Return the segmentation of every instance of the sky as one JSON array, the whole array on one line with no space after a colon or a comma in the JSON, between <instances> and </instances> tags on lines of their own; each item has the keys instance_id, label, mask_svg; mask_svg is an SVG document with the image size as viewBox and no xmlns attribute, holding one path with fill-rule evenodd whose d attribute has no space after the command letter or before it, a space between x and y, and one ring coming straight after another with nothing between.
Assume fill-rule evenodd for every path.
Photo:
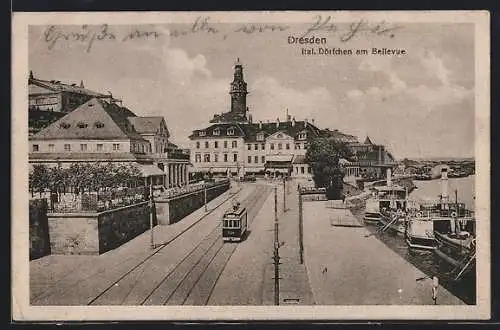
<instances>
[{"instance_id":1,"label":"sky","mask_svg":"<svg viewBox=\"0 0 500 330\"><path fill-rule=\"evenodd\" d=\"M105 93L110 92L137 115L164 116L173 142L186 146L191 130L204 128L214 114L228 111L230 106L229 87L236 57L242 62L249 92L247 102L254 121L275 121L277 117L284 121L286 110L298 120L314 119L317 127L340 130L357 136L362 142L367 135L376 143L385 144L397 158L458 157L474 157L474 26L470 24L411 23L400 26L388 33L359 32L346 41L343 32L349 30L349 25L339 24L332 31L313 31L309 36L327 37L327 48L357 49L386 48L405 49L406 54L400 56L368 55L301 55L301 49L310 45L288 44L288 36L300 36L307 30L307 26L295 24L249 33L239 30L243 24L208 24L193 33L193 23L172 25L108 26L104 38L101 26L57 26L50 29L46 26L31 26L29 32L29 66L36 78L79 84L82 79L86 88ZM89 45L89 40L75 40L73 32L102 33ZM126 36L137 31L142 35L131 38Z\"/></svg>"}]
</instances>

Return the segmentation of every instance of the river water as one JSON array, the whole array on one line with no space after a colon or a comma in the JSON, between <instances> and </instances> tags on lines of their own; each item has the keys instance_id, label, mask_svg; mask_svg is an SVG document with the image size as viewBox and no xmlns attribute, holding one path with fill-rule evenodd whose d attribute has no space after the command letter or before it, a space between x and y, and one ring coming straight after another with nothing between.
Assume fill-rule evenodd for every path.
<instances>
[{"instance_id":1,"label":"river water","mask_svg":"<svg viewBox=\"0 0 500 330\"><path fill-rule=\"evenodd\" d=\"M368 229L390 248L424 273L429 276L437 275L441 285L451 292L467 304L474 305L476 300L476 282L475 273L457 282L452 281L446 274L450 271L450 266L438 258L433 252L425 251L410 251L403 237L392 234L387 232L381 233L376 232L377 225L367 225ZM451 200L455 201L455 190L457 190L458 201L466 204L469 209L473 210L474 206L475 186L475 177L473 175L463 178L448 178L448 192ZM409 198L418 200L427 199L437 199L441 192L441 179L425 181L413 181L417 187L410 195ZM353 210L353 214L361 221L364 210Z\"/></svg>"}]
</instances>

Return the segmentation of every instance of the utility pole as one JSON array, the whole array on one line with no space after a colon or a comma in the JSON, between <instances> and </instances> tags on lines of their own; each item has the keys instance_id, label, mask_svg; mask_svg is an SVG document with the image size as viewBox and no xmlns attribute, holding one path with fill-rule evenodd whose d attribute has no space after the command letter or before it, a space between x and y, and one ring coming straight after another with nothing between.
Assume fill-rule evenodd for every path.
<instances>
[{"instance_id":1,"label":"utility pole","mask_svg":"<svg viewBox=\"0 0 500 330\"><path fill-rule=\"evenodd\" d=\"M284 175L283 178L283 212L286 212L287 211L286 206L286 179Z\"/></svg>"},{"instance_id":2,"label":"utility pole","mask_svg":"<svg viewBox=\"0 0 500 330\"><path fill-rule=\"evenodd\" d=\"M279 295L279 259L280 261L279 252L279 245L278 228L278 224L277 191L277 185L274 188L274 198L275 204L274 211L275 215L274 238L274 251L273 255L274 265L274 304L279 306L279 300L280 302Z\"/></svg>"},{"instance_id":3,"label":"utility pole","mask_svg":"<svg viewBox=\"0 0 500 330\"><path fill-rule=\"evenodd\" d=\"M207 183L204 183L204 202L205 212L208 212L207 197Z\"/></svg>"},{"instance_id":4,"label":"utility pole","mask_svg":"<svg viewBox=\"0 0 500 330\"><path fill-rule=\"evenodd\" d=\"M153 206L154 208L153 194L152 177L150 177L151 182L150 183L150 199L149 203L150 215L150 243L151 249L154 249L155 248L154 239L153 213L154 211Z\"/></svg>"},{"instance_id":5,"label":"utility pole","mask_svg":"<svg viewBox=\"0 0 500 330\"><path fill-rule=\"evenodd\" d=\"M303 264L303 210L302 199L300 191L300 184L298 189L299 209L299 254L300 264Z\"/></svg>"}]
</instances>

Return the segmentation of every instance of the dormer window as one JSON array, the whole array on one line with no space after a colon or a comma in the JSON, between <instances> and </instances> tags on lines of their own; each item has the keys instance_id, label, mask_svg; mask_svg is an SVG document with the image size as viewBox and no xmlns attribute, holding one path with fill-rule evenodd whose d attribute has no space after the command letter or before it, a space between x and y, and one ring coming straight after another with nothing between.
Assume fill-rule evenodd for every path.
<instances>
[{"instance_id":1,"label":"dormer window","mask_svg":"<svg viewBox=\"0 0 500 330\"><path fill-rule=\"evenodd\" d=\"M97 128L103 128L104 126L105 125L101 122L98 121L94 123L94 126Z\"/></svg>"},{"instance_id":2,"label":"dormer window","mask_svg":"<svg viewBox=\"0 0 500 330\"><path fill-rule=\"evenodd\" d=\"M304 140L308 137L307 136L306 132L300 132L298 136L298 139L300 140Z\"/></svg>"},{"instance_id":3,"label":"dormer window","mask_svg":"<svg viewBox=\"0 0 500 330\"><path fill-rule=\"evenodd\" d=\"M218 136L220 135L220 131L219 128L217 128L213 131L213 135Z\"/></svg>"},{"instance_id":4,"label":"dormer window","mask_svg":"<svg viewBox=\"0 0 500 330\"><path fill-rule=\"evenodd\" d=\"M234 128L231 128L227 129L227 135L230 136L234 135Z\"/></svg>"},{"instance_id":5,"label":"dormer window","mask_svg":"<svg viewBox=\"0 0 500 330\"><path fill-rule=\"evenodd\" d=\"M256 137L257 141L263 141L264 139L264 133L258 133Z\"/></svg>"},{"instance_id":6,"label":"dormer window","mask_svg":"<svg viewBox=\"0 0 500 330\"><path fill-rule=\"evenodd\" d=\"M70 124L66 123L62 123L61 122L60 127L64 129L68 129L70 126Z\"/></svg>"},{"instance_id":7,"label":"dormer window","mask_svg":"<svg viewBox=\"0 0 500 330\"><path fill-rule=\"evenodd\" d=\"M283 136L280 132L278 135L277 133L277 138L280 138L280 140Z\"/></svg>"},{"instance_id":8,"label":"dormer window","mask_svg":"<svg viewBox=\"0 0 500 330\"><path fill-rule=\"evenodd\" d=\"M206 133L204 130L199 132L199 136L205 136L206 134Z\"/></svg>"},{"instance_id":9,"label":"dormer window","mask_svg":"<svg viewBox=\"0 0 500 330\"><path fill-rule=\"evenodd\" d=\"M78 122L77 125L78 128L86 128L88 125L87 124L82 122Z\"/></svg>"}]
</instances>

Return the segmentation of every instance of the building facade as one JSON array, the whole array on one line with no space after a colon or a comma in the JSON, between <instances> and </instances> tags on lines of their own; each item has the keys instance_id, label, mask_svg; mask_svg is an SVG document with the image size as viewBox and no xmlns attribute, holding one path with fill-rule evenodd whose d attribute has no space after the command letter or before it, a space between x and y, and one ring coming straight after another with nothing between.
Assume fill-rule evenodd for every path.
<instances>
[{"instance_id":1,"label":"building facade","mask_svg":"<svg viewBox=\"0 0 500 330\"><path fill-rule=\"evenodd\" d=\"M65 115L37 133L29 137L30 150L29 155L30 169L34 164L68 167L75 163L106 162L121 164L135 163L146 177L151 177L154 184L169 187L184 185L188 183L188 173L189 155L180 155L167 150L169 134L163 117L138 117L131 111L115 103L97 98L93 98Z\"/></svg>"},{"instance_id":2,"label":"building facade","mask_svg":"<svg viewBox=\"0 0 500 330\"><path fill-rule=\"evenodd\" d=\"M247 104L247 84L244 80L242 64L237 60L234 69L234 75L233 80L230 84L230 92L231 106L228 112L215 115L206 128L194 130L190 137L191 160L194 172L200 172L242 176L249 173L254 174L302 176L306 177L311 176L311 171L304 158L309 142L315 137L320 136L321 130L307 120L297 121L288 114L282 122L278 117L275 122L253 122Z\"/></svg>"}]
</instances>

